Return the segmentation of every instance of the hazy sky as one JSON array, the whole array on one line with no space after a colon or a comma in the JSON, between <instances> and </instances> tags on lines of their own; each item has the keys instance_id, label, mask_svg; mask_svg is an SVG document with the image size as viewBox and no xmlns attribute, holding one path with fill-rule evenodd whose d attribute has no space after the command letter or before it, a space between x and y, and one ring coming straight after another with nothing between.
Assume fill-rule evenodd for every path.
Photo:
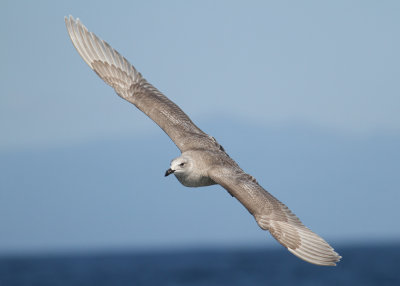
<instances>
[{"instance_id":1,"label":"hazy sky","mask_svg":"<svg viewBox=\"0 0 400 286\"><path fill-rule=\"evenodd\" d=\"M205 131L216 137L234 158L265 187L294 210L309 227L327 238L338 242L400 239L400 229L394 226L400 217L397 207L399 201L400 85L400 5L398 1L226 1L113 1L1 1L0 44L0 230L0 252L11 251L101 247L145 247L214 244L251 245L271 242L238 203L216 187L192 192L184 188L173 178L161 177L171 159L179 155L178 151L157 126L132 106L122 100L92 72L74 49L65 28L64 17L70 14L81 19L88 29L107 41L122 54L153 84L179 105Z\"/></svg>"}]
</instances>

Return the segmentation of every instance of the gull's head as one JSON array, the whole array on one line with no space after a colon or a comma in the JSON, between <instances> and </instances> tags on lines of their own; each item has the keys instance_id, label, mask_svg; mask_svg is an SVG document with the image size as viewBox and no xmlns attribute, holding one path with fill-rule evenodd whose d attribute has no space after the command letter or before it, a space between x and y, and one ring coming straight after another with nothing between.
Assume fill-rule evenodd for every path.
<instances>
[{"instance_id":1,"label":"gull's head","mask_svg":"<svg viewBox=\"0 0 400 286\"><path fill-rule=\"evenodd\" d=\"M166 171L165 176L167 176L173 173L177 176L178 176L187 172L191 166L189 158L185 156L179 156L181 157L176 158L173 160L171 162L170 168Z\"/></svg>"}]
</instances>

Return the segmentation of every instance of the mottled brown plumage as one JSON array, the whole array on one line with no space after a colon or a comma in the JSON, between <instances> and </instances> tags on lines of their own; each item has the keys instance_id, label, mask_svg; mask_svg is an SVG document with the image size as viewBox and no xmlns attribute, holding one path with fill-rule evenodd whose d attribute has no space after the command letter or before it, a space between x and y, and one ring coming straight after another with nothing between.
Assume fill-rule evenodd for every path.
<instances>
[{"instance_id":1,"label":"mottled brown plumage","mask_svg":"<svg viewBox=\"0 0 400 286\"><path fill-rule=\"evenodd\" d=\"M307 228L301 222L288 208L259 185L255 178L243 171L228 155L215 139L200 130L180 108L144 79L140 73L122 56L108 44L86 29L82 23L71 16L65 20L69 35L75 47L83 59L96 73L102 79L115 90L118 95L133 104L159 125L172 140L180 150L182 154L171 162L171 168L166 172L166 176L173 173L183 185L191 187L207 186L214 184L219 184L223 187L234 197L239 200L254 217L261 228L270 231L273 237L295 255L308 262L320 265L335 265L341 258L327 242Z\"/></svg>"}]
</instances>

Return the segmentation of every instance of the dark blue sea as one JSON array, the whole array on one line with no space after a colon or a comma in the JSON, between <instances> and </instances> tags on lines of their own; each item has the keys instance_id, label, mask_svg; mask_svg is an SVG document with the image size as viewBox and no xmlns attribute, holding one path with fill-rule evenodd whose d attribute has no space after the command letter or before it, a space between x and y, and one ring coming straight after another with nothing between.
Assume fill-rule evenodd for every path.
<instances>
[{"instance_id":1,"label":"dark blue sea","mask_svg":"<svg viewBox=\"0 0 400 286\"><path fill-rule=\"evenodd\" d=\"M12 256L0 258L0 286L27 286L33 285L48 286L95 285L99 286L108 285L194 285L199 286L228 285L232 286L237 285L336 285L400 285L400 243L381 246L345 247L336 249L344 257L337 267L320 267L306 263L298 259L282 248L274 250L266 249L188 250L156 252L120 252L110 253L33 256Z\"/></svg>"}]
</instances>

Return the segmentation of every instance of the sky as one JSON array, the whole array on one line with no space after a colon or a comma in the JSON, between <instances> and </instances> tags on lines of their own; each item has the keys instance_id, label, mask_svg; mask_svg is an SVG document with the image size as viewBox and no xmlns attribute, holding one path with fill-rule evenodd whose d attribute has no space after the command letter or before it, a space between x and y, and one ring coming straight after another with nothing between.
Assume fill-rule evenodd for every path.
<instances>
[{"instance_id":1,"label":"sky","mask_svg":"<svg viewBox=\"0 0 400 286\"><path fill-rule=\"evenodd\" d=\"M33 252L123 248L144 249L183 247L236 246L278 246L271 237L262 231L243 207L219 186L194 189L185 188L173 177L164 178L163 174L179 151L164 133L140 111L120 98L91 71L72 46L64 24L64 16L79 17L89 30L108 42L131 62L149 81L183 109L201 129L215 137L238 163L267 189L292 209L306 225L335 245L400 240L400 228L394 227L400 218L398 209L400 182L400 80L400 39L398 35L400 4L396 1L278 1L114 1L112 5L107 1L1 1L0 8L4 15L0 19L0 60L0 253Z\"/></svg>"}]
</instances>

